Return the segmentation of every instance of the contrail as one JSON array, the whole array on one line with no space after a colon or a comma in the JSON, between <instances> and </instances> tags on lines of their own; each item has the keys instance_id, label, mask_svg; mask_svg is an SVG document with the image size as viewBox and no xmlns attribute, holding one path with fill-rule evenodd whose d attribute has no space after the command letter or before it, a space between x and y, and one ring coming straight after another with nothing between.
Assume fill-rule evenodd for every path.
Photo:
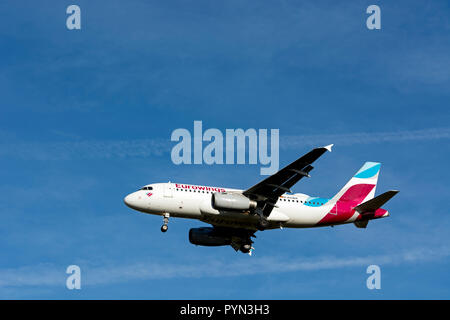
<instances>
[{"instance_id":1,"label":"contrail","mask_svg":"<svg viewBox=\"0 0 450 320\"><path fill-rule=\"evenodd\" d=\"M92 159L105 159L120 158L141 157L160 156L165 153L169 153L171 149L170 140L158 139L138 139L136 140L118 140L106 141L90 140L78 142L37 143L26 143L0 144L0 158L15 158L41 160L43 161L50 160Z\"/></svg>"},{"instance_id":2,"label":"contrail","mask_svg":"<svg viewBox=\"0 0 450 320\"><path fill-rule=\"evenodd\" d=\"M75 142L34 143L20 142L13 143L7 142L0 142L0 158L16 158L45 161L52 160L97 159L144 158L169 154L174 144L168 136L166 140L161 138L155 139L117 140L90 140ZM280 136L280 148L284 150L296 149L307 146L316 146L331 143L341 146L349 146L359 144L369 144L390 142L395 143L404 143L412 141L420 141L444 139L450 139L450 128L433 128L429 129L383 132L368 132L336 134L300 135Z\"/></svg>"},{"instance_id":3,"label":"contrail","mask_svg":"<svg viewBox=\"0 0 450 320\"><path fill-rule=\"evenodd\" d=\"M291 149L306 146L315 146L323 144L332 143L341 146L347 146L359 144L368 144L390 142L405 142L444 139L450 139L450 128L433 128L429 129L401 131L381 132L366 132L342 134L301 135L295 136L280 136L280 145L281 149Z\"/></svg>"}]
</instances>

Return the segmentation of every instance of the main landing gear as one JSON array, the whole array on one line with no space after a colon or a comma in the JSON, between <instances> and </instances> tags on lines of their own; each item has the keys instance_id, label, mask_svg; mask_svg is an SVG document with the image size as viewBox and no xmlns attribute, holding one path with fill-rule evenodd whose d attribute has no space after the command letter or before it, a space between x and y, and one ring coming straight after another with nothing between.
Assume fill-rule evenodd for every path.
<instances>
[{"instance_id":1,"label":"main landing gear","mask_svg":"<svg viewBox=\"0 0 450 320\"><path fill-rule=\"evenodd\" d=\"M263 230L267 229L268 225L269 227L269 222L266 217L262 216L261 215L257 224L257 228L259 231L263 231Z\"/></svg>"},{"instance_id":2,"label":"main landing gear","mask_svg":"<svg viewBox=\"0 0 450 320\"><path fill-rule=\"evenodd\" d=\"M168 230L168 226L169 218L170 217L169 213L164 213L163 218L163 224L161 228L161 232L166 232Z\"/></svg>"},{"instance_id":3,"label":"main landing gear","mask_svg":"<svg viewBox=\"0 0 450 320\"><path fill-rule=\"evenodd\" d=\"M251 255L254 248L252 246L253 242L250 237L254 237L254 235L248 234L239 234L241 235L232 236L231 240L232 240L230 245L237 251Z\"/></svg>"},{"instance_id":4,"label":"main landing gear","mask_svg":"<svg viewBox=\"0 0 450 320\"><path fill-rule=\"evenodd\" d=\"M255 214L259 216L259 218L258 222L256 226L259 231L262 231L268 228L269 226L269 222L264 214L262 209L261 208L257 208L255 211Z\"/></svg>"},{"instance_id":5,"label":"main landing gear","mask_svg":"<svg viewBox=\"0 0 450 320\"><path fill-rule=\"evenodd\" d=\"M253 248L251 243L245 243L247 244L243 244L239 249L242 253L247 253L251 255L251 252Z\"/></svg>"}]
</instances>

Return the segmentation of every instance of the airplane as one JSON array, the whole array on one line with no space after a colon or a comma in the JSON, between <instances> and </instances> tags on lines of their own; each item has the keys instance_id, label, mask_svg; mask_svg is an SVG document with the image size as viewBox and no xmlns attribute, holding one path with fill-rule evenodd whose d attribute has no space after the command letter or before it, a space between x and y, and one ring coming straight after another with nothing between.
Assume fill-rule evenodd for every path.
<instances>
[{"instance_id":1,"label":"airplane","mask_svg":"<svg viewBox=\"0 0 450 320\"><path fill-rule=\"evenodd\" d=\"M208 246L222 246L229 245L236 251L252 254L255 233L259 231L283 228L305 228L329 226L352 223L359 228L366 228L370 220L388 217L389 212L381 207L400 191L391 190L375 197L375 192L381 164L377 162L366 162L333 198L312 197L301 193L292 193L290 189L300 180L310 176L310 172L313 168L312 164L327 151L331 151L332 145L316 148L262 181L245 190L176 183L156 183L147 185L125 197L123 202L132 209L149 214L161 215L163 219L162 232L167 232L169 217L197 219L213 226L189 229L189 240L193 245Z\"/></svg>"}]
</instances>

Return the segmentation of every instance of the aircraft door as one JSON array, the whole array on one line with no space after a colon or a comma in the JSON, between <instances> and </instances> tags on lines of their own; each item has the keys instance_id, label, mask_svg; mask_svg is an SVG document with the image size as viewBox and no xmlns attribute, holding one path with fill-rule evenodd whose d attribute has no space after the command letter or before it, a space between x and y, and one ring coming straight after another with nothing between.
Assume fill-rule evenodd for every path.
<instances>
[{"instance_id":1,"label":"aircraft door","mask_svg":"<svg viewBox=\"0 0 450 320\"><path fill-rule=\"evenodd\" d=\"M164 197L172 198L173 196L173 187L174 187L172 183L168 182L170 183L164 184Z\"/></svg>"}]
</instances>

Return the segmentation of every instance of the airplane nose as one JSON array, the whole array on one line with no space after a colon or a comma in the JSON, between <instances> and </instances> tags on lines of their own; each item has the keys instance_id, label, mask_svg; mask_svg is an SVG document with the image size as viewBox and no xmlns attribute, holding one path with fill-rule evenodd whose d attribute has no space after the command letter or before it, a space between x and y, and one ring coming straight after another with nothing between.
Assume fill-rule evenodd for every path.
<instances>
[{"instance_id":1,"label":"airplane nose","mask_svg":"<svg viewBox=\"0 0 450 320\"><path fill-rule=\"evenodd\" d=\"M126 196L123 201L124 201L124 203L128 206L130 206L131 202L131 194L130 194Z\"/></svg>"},{"instance_id":2,"label":"airplane nose","mask_svg":"<svg viewBox=\"0 0 450 320\"><path fill-rule=\"evenodd\" d=\"M123 200L125 204L129 207L133 209L136 209L138 206L139 205L138 200L139 200L136 194L137 193L132 193L128 195Z\"/></svg>"},{"instance_id":3,"label":"airplane nose","mask_svg":"<svg viewBox=\"0 0 450 320\"><path fill-rule=\"evenodd\" d=\"M144 205L143 201L142 196L139 192L135 192L126 196L123 200L126 205L131 208L135 210L139 210L142 209Z\"/></svg>"}]
</instances>

